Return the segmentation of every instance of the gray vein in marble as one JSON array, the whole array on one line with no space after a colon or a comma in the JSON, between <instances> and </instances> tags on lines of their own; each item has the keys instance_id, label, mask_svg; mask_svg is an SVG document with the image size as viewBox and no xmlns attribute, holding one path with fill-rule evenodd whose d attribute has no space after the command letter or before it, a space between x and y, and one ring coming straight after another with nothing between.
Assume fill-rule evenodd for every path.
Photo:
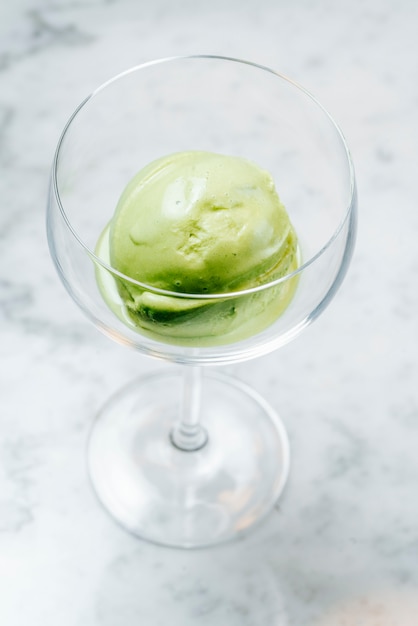
<instances>
[{"instance_id":1,"label":"gray vein in marble","mask_svg":"<svg viewBox=\"0 0 418 626\"><path fill-rule=\"evenodd\" d=\"M34 521L34 514L31 507L29 507L26 501L26 497L15 498L10 501L0 501L0 533L6 533L11 532L15 533L21 531L26 526L30 524ZM24 500L23 502L19 502L20 498Z\"/></svg>"},{"instance_id":2,"label":"gray vein in marble","mask_svg":"<svg viewBox=\"0 0 418 626\"><path fill-rule=\"evenodd\" d=\"M20 329L27 336L44 336L54 345L69 343L73 345L81 345L89 341L93 341L93 331L91 325L82 322L76 322L56 321L44 315L37 315L34 311L34 294L32 285L4 280L0 280L0 314L4 321L12 327Z\"/></svg>"},{"instance_id":3,"label":"gray vein in marble","mask_svg":"<svg viewBox=\"0 0 418 626\"><path fill-rule=\"evenodd\" d=\"M0 104L0 166L8 166L12 157L7 143L8 139L7 133L15 115L15 110L10 106L4 106Z\"/></svg>"},{"instance_id":4,"label":"gray vein in marble","mask_svg":"<svg viewBox=\"0 0 418 626\"><path fill-rule=\"evenodd\" d=\"M0 72L9 69L14 63L32 55L54 46L76 46L88 44L95 40L93 36L84 32L73 23L59 23L54 21L51 17L51 12L39 9L32 9L26 12L26 16L23 32L9 33L2 48L0 46Z\"/></svg>"},{"instance_id":5,"label":"gray vein in marble","mask_svg":"<svg viewBox=\"0 0 418 626\"><path fill-rule=\"evenodd\" d=\"M350 473L354 473L357 480L363 481L371 455L371 451L370 446L356 431L340 421L334 420L329 420L328 422L334 432L339 435L340 441L335 442L333 446L330 447L327 459L329 464L326 470L328 476L332 479L339 479Z\"/></svg>"},{"instance_id":6,"label":"gray vein in marble","mask_svg":"<svg viewBox=\"0 0 418 626\"><path fill-rule=\"evenodd\" d=\"M22 332L28 336L45 337L52 346L63 345L68 344L74 346L84 345L87 343L94 344L93 335L94 331L91 326L82 322L62 323L56 322L31 315L27 315L29 316L12 318L13 325L19 327Z\"/></svg>"},{"instance_id":7,"label":"gray vein in marble","mask_svg":"<svg viewBox=\"0 0 418 626\"><path fill-rule=\"evenodd\" d=\"M6 483L2 490L3 494L8 483L11 487L12 496L4 500L4 494L0 502L0 532L18 532L34 520L34 513L33 509L35 505L32 492L33 478L33 473L40 464L37 454L37 442L32 438L27 436L14 439L6 439L0 443L0 456Z\"/></svg>"},{"instance_id":8,"label":"gray vein in marble","mask_svg":"<svg viewBox=\"0 0 418 626\"><path fill-rule=\"evenodd\" d=\"M27 285L20 285L14 282L7 280L0 280L0 309L5 319L12 321L16 321L20 316L22 311L27 311L33 303L33 295L31 287Z\"/></svg>"},{"instance_id":9,"label":"gray vein in marble","mask_svg":"<svg viewBox=\"0 0 418 626\"><path fill-rule=\"evenodd\" d=\"M283 619L280 623L287 624L284 602L275 583L274 573L266 563L265 558L250 546L239 543L222 551L205 551L182 553L145 548L145 553L137 549L128 556L121 557L109 565L102 582L97 604L97 617L101 626L111 626L117 618L128 624L141 623L152 610L152 626L165 626L168 614L176 624L184 626L195 624L219 624L231 626L252 626L270 623L271 619ZM139 589L133 583L143 560L147 555L150 563L150 575ZM160 569L171 574L165 583L159 586L157 573Z\"/></svg>"}]
</instances>

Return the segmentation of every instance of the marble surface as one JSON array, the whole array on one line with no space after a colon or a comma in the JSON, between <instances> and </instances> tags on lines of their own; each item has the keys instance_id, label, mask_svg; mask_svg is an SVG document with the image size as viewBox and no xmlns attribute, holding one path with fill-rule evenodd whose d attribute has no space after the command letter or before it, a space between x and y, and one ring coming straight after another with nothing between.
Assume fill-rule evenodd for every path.
<instances>
[{"instance_id":1,"label":"marble surface","mask_svg":"<svg viewBox=\"0 0 418 626\"><path fill-rule=\"evenodd\" d=\"M184 1L74 0L14 0L0 5L0 312L0 624L10 626L166 626L417 626L418 618L418 268L416 185L418 130L417 44L418 6L414 0L344 0ZM44 219L49 168L59 133L75 106L102 81L133 64L165 56L203 52L241 57L274 67L308 87L330 111L343 128L356 164L360 202L359 238L349 275L330 308L301 337L278 352L254 361L225 368L257 388L280 413L288 430L292 451L292 475L282 500L264 524L243 541L210 550L178 551L153 546L128 536L100 509L90 488L85 465L85 441L92 421L104 398L132 376L166 367L111 342L94 329L70 300L54 271L47 248Z\"/></svg>"}]
</instances>

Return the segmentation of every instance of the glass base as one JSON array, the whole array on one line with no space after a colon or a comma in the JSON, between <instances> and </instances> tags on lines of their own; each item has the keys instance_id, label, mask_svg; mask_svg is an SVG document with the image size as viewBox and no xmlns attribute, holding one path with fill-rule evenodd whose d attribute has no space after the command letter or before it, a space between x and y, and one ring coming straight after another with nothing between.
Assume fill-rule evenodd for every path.
<instances>
[{"instance_id":1,"label":"glass base","mask_svg":"<svg viewBox=\"0 0 418 626\"><path fill-rule=\"evenodd\" d=\"M207 444L195 451L181 451L171 442L171 432L178 418L181 404L182 372L181 368L147 376L131 383L111 398L101 411L91 433L88 453L89 471L94 488L102 504L123 527L138 537L166 546L192 548L212 545L235 538L261 520L272 509L284 487L289 471L289 449L287 436L281 421L269 405L248 386L230 377L209 372L204 374L201 405L201 423L208 435Z\"/></svg>"}]
</instances>

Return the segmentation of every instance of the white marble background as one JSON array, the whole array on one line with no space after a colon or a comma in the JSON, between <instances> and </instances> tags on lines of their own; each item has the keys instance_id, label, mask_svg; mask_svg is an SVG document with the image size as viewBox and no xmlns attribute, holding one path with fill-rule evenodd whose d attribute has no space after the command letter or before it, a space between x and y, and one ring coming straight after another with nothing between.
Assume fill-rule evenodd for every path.
<instances>
[{"instance_id":1,"label":"white marble background","mask_svg":"<svg viewBox=\"0 0 418 626\"><path fill-rule=\"evenodd\" d=\"M418 216L416 187L418 176L418 4L413 0L194 0L131 0L2 0L0 7L0 408L0 625L10 626L418 626ZM134 539L118 528L99 507L89 487L85 465L85 438L101 400L127 380L152 368L166 367L110 342L91 326L67 296L53 269L46 245L44 217L49 166L61 128L76 105L103 80L133 64L181 53L213 53L242 57L273 67L305 85L323 102L344 129L356 164L360 201L359 239L349 276L328 311L296 341L268 358L227 368L254 385L280 411L290 434L293 457L291 478L284 497L267 522L246 540L216 549L187 552L162 549Z\"/></svg>"}]
</instances>

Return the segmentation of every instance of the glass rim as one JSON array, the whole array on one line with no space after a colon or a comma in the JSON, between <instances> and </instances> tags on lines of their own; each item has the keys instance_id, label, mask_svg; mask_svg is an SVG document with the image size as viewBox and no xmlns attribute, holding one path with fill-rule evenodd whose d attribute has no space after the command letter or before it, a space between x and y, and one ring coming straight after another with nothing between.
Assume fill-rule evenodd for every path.
<instances>
[{"instance_id":1,"label":"glass rim","mask_svg":"<svg viewBox=\"0 0 418 626\"><path fill-rule=\"evenodd\" d=\"M301 274L327 251L338 236L355 208L356 202L356 187L354 166L349 148L341 129L327 110L309 90L285 75L259 63L228 56L207 54L197 54L193 55L180 55L161 58L135 65L115 75L101 84L86 97L75 109L67 121L59 138L53 159L51 176L54 193L60 212L67 226L74 237L79 244L91 258L93 262L114 276L142 289L160 295L177 298L209 301L240 297L257 293L272 288ZM254 287L228 292L205 293L179 292L160 288L147 283L136 280L121 272L101 259L82 239L72 224L61 201L57 177L58 163L62 145L74 120L87 103L112 84L130 74L146 68L166 63L193 59L200 59L224 61L246 65L269 73L291 85L308 97L325 115L331 123L339 137L344 148L349 174L350 188L349 201L340 221L331 236L319 250L307 260L302 262L295 270L278 278Z\"/></svg>"}]
</instances>

